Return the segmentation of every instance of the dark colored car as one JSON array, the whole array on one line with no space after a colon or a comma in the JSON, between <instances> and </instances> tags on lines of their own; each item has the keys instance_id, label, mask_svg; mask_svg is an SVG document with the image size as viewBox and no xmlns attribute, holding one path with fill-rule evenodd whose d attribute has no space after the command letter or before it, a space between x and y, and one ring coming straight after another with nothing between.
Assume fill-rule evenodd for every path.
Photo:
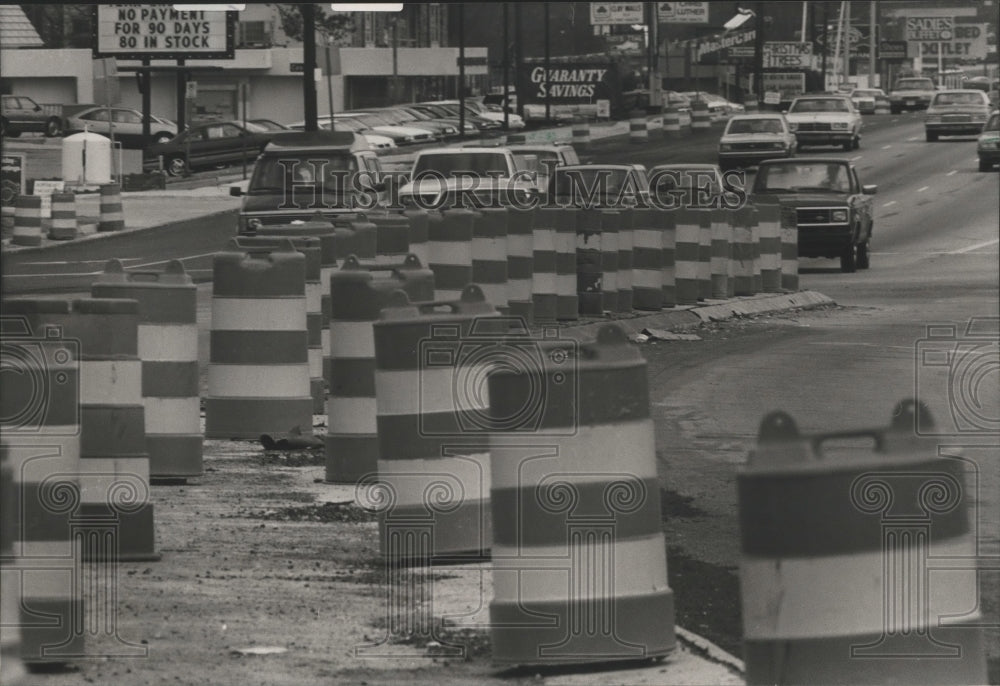
<instances>
[{"instance_id":1,"label":"dark colored car","mask_svg":"<svg viewBox=\"0 0 1000 686\"><path fill-rule=\"evenodd\" d=\"M13 137L17 137L23 132L38 132L43 133L48 137L56 137L62 135L63 129L63 122L61 117L48 112L29 97L16 95L2 95L0 99L0 135Z\"/></svg>"},{"instance_id":2,"label":"dark colored car","mask_svg":"<svg viewBox=\"0 0 1000 686\"><path fill-rule=\"evenodd\" d=\"M204 124L188 128L168 142L149 146L143 167L155 169L158 165L158 157L163 157L163 166L169 175L178 176L199 169L222 167L243 162L252 162L276 133L255 124L247 123L246 128L238 121L225 121Z\"/></svg>"},{"instance_id":3,"label":"dark colored car","mask_svg":"<svg viewBox=\"0 0 1000 686\"><path fill-rule=\"evenodd\" d=\"M994 112L990 117L977 141L977 154L980 172L990 171L995 165L1000 164L1000 113Z\"/></svg>"},{"instance_id":4,"label":"dark colored car","mask_svg":"<svg viewBox=\"0 0 1000 686\"><path fill-rule=\"evenodd\" d=\"M794 208L798 232L798 253L800 257L816 257L839 258L842 272L853 272L858 268L865 269L869 268L869 245L873 228L873 197L878 187L871 185L862 185L855 169L848 160L835 158L795 158L786 160L771 160L762 162L759 166L750 197L750 201L777 202L783 207Z\"/></svg>"}]
</instances>

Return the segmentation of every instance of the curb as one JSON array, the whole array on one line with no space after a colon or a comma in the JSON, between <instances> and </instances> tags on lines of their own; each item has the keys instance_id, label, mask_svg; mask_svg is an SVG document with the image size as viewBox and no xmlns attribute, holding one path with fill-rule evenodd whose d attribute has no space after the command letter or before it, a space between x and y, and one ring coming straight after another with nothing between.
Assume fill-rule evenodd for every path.
<instances>
[{"instance_id":1,"label":"curb","mask_svg":"<svg viewBox=\"0 0 1000 686\"><path fill-rule=\"evenodd\" d=\"M580 341L594 340L600 327L610 323L617 324L630 336L640 332L645 328L654 328L678 331L694 327L706 322L721 321L744 316L818 307L837 304L832 298L814 291L802 291L797 293L765 294L742 297L725 301L708 301L705 305L687 306L666 311L616 319L611 317L582 324L575 324L559 328L559 334Z\"/></svg>"},{"instance_id":2,"label":"curb","mask_svg":"<svg viewBox=\"0 0 1000 686\"><path fill-rule=\"evenodd\" d=\"M725 666L741 676L745 676L745 665L743 661L735 657L707 639L685 629L679 626L675 626L675 634L680 641L686 644L689 649L699 654L706 660Z\"/></svg>"}]
</instances>

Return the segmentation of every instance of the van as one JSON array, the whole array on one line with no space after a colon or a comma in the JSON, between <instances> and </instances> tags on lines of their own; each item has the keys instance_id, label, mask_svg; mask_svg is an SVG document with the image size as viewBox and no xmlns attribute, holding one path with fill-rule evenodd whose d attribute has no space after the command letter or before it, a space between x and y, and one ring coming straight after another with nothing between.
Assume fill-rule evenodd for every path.
<instances>
[{"instance_id":1,"label":"van","mask_svg":"<svg viewBox=\"0 0 1000 686\"><path fill-rule=\"evenodd\" d=\"M374 209L384 204L384 180L380 163L366 138L349 131L324 131L306 132L290 131L276 134L257 159L246 190L236 187L230 188L230 195L244 198L239 216L238 234L253 234L259 226L286 225L296 220L305 221L315 217L317 212L331 220L340 214Z\"/></svg>"}]
</instances>

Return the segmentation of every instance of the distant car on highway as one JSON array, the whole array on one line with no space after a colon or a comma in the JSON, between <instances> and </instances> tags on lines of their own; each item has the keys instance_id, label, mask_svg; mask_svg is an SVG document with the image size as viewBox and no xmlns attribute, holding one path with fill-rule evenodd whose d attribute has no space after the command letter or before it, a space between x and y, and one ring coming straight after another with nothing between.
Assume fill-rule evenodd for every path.
<instances>
[{"instance_id":1,"label":"distant car on highway","mask_svg":"<svg viewBox=\"0 0 1000 686\"><path fill-rule=\"evenodd\" d=\"M65 132L71 134L87 131L109 137L113 128L115 139L122 142L123 147L132 147L143 148L150 143L164 143L172 139L177 133L177 126L173 121L150 114L150 134L147 140L142 135L143 117L141 112L132 108L95 106L77 112L65 118Z\"/></svg>"},{"instance_id":2,"label":"distant car on highway","mask_svg":"<svg viewBox=\"0 0 1000 686\"><path fill-rule=\"evenodd\" d=\"M429 148L417 153L407 182L399 190L399 201L406 207L418 206L426 209L448 207L469 202L483 206L506 206L514 202L523 202L536 193L535 187L528 179L517 176L517 165L511 150L500 147L458 147L454 148Z\"/></svg>"},{"instance_id":3,"label":"distant car on highway","mask_svg":"<svg viewBox=\"0 0 1000 686\"><path fill-rule=\"evenodd\" d=\"M877 100L888 100L887 96L881 88L869 88L867 89L855 89L850 92L849 96L857 109L862 114L874 114Z\"/></svg>"},{"instance_id":4,"label":"distant car on highway","mask_svg":"<svg viewBox=\"0 0 1000 686\"><path fill-rule=\"evenodd\" d=\"M797 144L796 136L790 129L785 117L780 114L771 113L765 114L734 115L729 121L720 140L718 151L719 167L724 171L728 169L753 165L767 159L794 157Z\"/></svg>"},{"instance_id":5,"label":"distant car on highway","mask_svg":"<svg viewBox=\"0 0 1000 686\"><path fill-rule=\"evenodd\" d=\"M860 148L862 119L849 97L837 95L809 95L794 98L785 115L790 129L795 133L799 150L807 145L842 145L845 151Z\"/></svg>"},{"instance_id":6,"label":"distant car on highway","mask_svg":"<svg viewBox=\"0 0 1000 686\"><path fill-rule=\"evenodd\" d=\"M977 146L977 153L980 172L991 171L994 166L1000 163L1000 112L995 111L991 114L978 139Z\"/></svg>"},{"instance_id":7,"label":"distant car on highway","mask_svg":"<svg viewBox=\"0 0 1000 686\"><path fill-rule=\"evenodd\" d=\"M721 96L703 91L694 91L692 92L683 92L679 94L687 98L690 103L697 101L705 102L708 106L710 115L713 120L723 119L730 114L744 113L745 109L743 105L731 102Z\"/></svg>"},{"instance_id":8,"label":"distant car on highway","mask_svg":"<svg viewBox=\"0 0 1000 686\"><path fill-rule=\"evenodd\" d=\"M979 90L947 90L937 92L929 105L924 119L926 139L929 142L937 141L941 135L974 135L980 133L988 118L991 107L986 93Z\"/></svg>"},{"instance_id":9,"label":"distant car on highway","mask_svg":"<svg viewBox=\"0 0 1000 686\"><path fill-rule=\"evenodd\" d=\"M910 111L927 108L936 91L934 81L927 77L905 77L897 80L889 95L891 113L897 114L903 111Z\"/></svg>"},{"instance_id":10,"label":"distant car on highway","mask_svg":"<svg viewBox=\"0 0 1000 686\"><path fill-rule=\"evenodd\" d=\"M784 207L795 209L798 234L798 253L800 257L816 257L839 258L841 271L850 273L858 269L867 269L870 263L869 248L873 227L874 209L873 196L878 188L873 185L862 185L855 168L846 159L817 157L765 161L760 164L750 196L751 202L774 198Z\"/></svg>"},{"instance_id":11,"label":"distant car on highway","mask_svg":"<svg viewBox=\"0 0 1000 686\"><path fill-rule=\"evenodd\" d=\"M2 95L0 99L0 136L18 137L23 132L39 132L48 137L59 137L63 131L63 122L61 117L48 112L31 98L21 95Z\"/></svg>"},{"instance_id":12,"label":"distant car on highway","mask_svg":"<svg viewBox=\"0 0 1000 686\"><path fill-rule=\"evenodd\" d=\"M145 168L155 168L158 163L157 158L162 156L164 169L172 176L180 176L194 170L214 167L219 168L244 161L251 163L275 134L255 124L247 123L246 128L238 120L208 123L188 128L167 142L155 144L147 148L143 164Z\"/></svg>"}]
</instances>

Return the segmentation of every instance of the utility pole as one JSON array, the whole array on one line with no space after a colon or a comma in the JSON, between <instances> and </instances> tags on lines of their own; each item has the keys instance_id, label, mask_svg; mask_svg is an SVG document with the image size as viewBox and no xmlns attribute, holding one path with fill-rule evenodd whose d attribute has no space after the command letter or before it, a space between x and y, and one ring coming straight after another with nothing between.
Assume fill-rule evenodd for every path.
<instances>
[{"instance_id":1,"label":"utility pole","mask_svg":"<svg viewBox=\"0 0 1000 686\"><path fill-rule=\"evenodd\" d=\"M517 112L523 119L524 115L524 100L527 93L522 93L520 89L521 83L521 76L523 72L523 53L522 30L522 4L519 2L514 3L514 45L516 46L515 59L515 78L518 85L517 96Z\"/></svg>"},{"instance_id":2,"label":"utility pole","mask_svg":"<svg viewBox=\"0 0 1000 686\"><path fill-rule=\"evenodd\" d=\"M851 0L845 0L844 5L845 9L844 30L843 34L844 38L844 58L843 79L844 83L848 81L850 74L851 33L852 29L851 24Z\"/></svg>"},{"instance_id":3,"label":"utility pole","mask_svg":"<svg viewBox=\"0 0 1000 686\"><path fill-rule=\"evenodd\" d=\"M871 0L869 12L870 13L869 30L869 88L873 88L881 84L875 84L877 71L876 66L876 51L877 47L876 38L876 33L878 25L877 16L878 9L876 0Z\"/></svg>"},{"instance_id":4,"label":"utility pole","mask_svg":"<svg viewBox=\"0 0 1000 686\"><path fill-rule=\"evenodd\" d=\"M545 1L544 6L544 70L545 74L544 78L545 88L545 119L548 123L551 118L551 102L549 85L550 61L550 38L549 34L550 28L550 18L549 3Z\"/></svg>"},{"instance_id":5,"label":"utility pole","mask_svg":"<svg viewBox=\"0 0 1000 686\"><path fill-rule=\"evenodd\" d=\"M464 3L458 3L457 6L458 33L459 37L459 76L458 95L459 123L460 139L464 137L465 131L465 109L464 96L465 74L465 46L464 23Z\"/></svg>"},{"instance_id":6,"label":"utility pole","mask_svg":"<svg viewBox=\"0 0 1000 686\"><path fill-rule=\"evenodd\" d=\"M763 64L764 38L764 26L765 22L764 11L764 3L760 1L755 3L755 59L754 82L754 90L758 107L763 101Z\"/></svg>"},{"instance_id":7,"label":"utility pole","mask_svg":"<svg viewBox=\"0 0 1000 686\"><path fill-rule=\"evenodd\" d=\"M827 48L829 40L829 24L828 26L829 17L827 0L824 0L822 7L823 39L822 43L821 68L823 81L822 90L826 90L827 70Z\"/></svg>"},{"instance_id":8,"label":"utility pole","mask_svg":"<svg viewBox=\"0 0 1000 686\"><path fill-rule=\"evenodd\" d=\"M509 3L503 1L502 5L503 37L503 98L501 101L503 109L504 119L504 131L509 130L509 39L508 35L509 15Z\"/></svg>"},{"instance_id":9,"label":"utility pole","mask_svg":"<svg viewBox=\"0 0 1000 686\"><path fill-rule=\"evenodd\" d=\"M317 97L315 81L316 57L315 22L315 9L313 4L307 3L298 5L303 19L303 81L304 131L317 131L318 127L317 118Z\"/></svg>"}]
</instances>

